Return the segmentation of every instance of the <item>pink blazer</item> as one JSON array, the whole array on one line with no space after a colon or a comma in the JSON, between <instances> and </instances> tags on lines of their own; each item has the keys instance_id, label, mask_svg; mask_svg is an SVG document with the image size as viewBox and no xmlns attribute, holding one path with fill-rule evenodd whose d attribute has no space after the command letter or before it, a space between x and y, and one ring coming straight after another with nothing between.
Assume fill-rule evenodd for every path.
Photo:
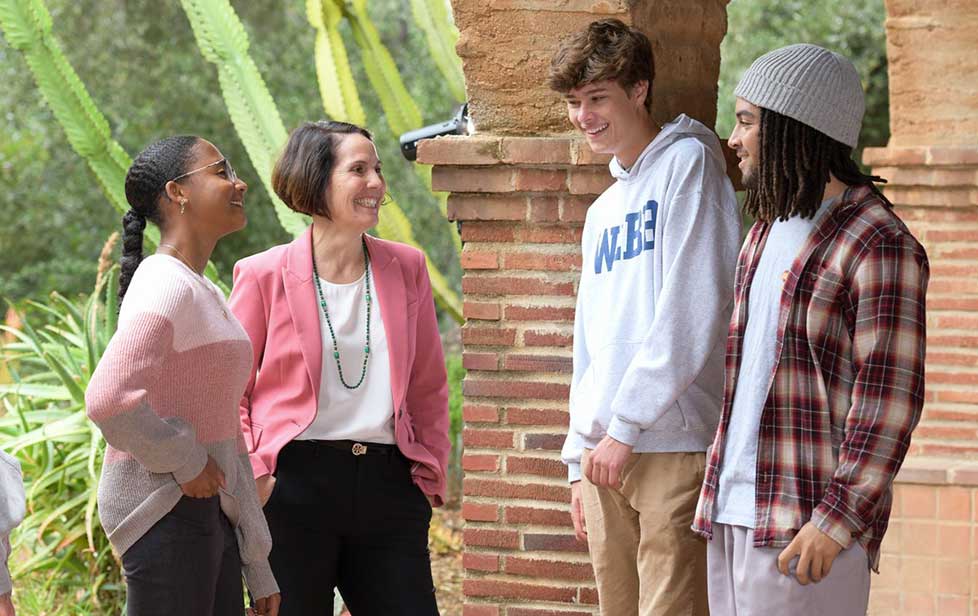
<instances>
[{"instance_id":1,"label":"pink blazer","mask_svg":"<svg viewBox=\"0 0 978 616\"><path fill-rule=\"evenodd\" d=\"M243 259L235 265L230 307L251 338L254 356L251 376L240 404L240 418L255 478L275 472L278 451L310 425L317 413L322 367L322 346L316 292L312 278L311 227L292 242ZM446 469L450 445L448 434L447 381L444 360L424 254L415 248L366 235L366 240L381 314L388 341L396 444L411 462L413 481L439 505L444 501Z\"/></svg>"}]
</instances>

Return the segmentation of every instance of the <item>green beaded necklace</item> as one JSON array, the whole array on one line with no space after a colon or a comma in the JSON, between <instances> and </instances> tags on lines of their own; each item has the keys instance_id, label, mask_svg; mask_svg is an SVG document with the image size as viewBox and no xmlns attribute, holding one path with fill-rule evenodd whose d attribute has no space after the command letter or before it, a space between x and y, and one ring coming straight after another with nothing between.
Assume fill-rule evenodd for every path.
<instances>
[{"instance_id":1,"label":"green beaded necklace","mask_svg":"<svg viewBox=\"0 0 978 616\"><path fill-rule=\"evenodd\" d=\"M333 356L335 360L342 385L351 390L356 389L364 382L370 351L371 296L371 288L369 266L370 261L365 240L362 239L362 244L365 263L365 269L366 293L365 297L366 309L366 342L364 348L364 356L360 378L355 385L348 384L344 378L336 336L328 313L327 306L322 290L314 255L313 262L314 278L320 306L325 317L332 341L333 347Z\"/></svg>"}]
</instances>

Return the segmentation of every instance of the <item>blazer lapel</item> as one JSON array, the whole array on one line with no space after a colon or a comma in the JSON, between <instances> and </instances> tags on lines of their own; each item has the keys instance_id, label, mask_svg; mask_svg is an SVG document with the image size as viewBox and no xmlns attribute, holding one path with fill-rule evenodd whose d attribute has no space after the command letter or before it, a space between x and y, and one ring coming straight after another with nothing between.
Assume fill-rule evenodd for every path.
<instances>
[{"instance_id":1,"label":"blazer lapel","mask_svg":"<svg viewBox=\"0 0 978 616\"><path fill-rule=\"evenodd\" d=\"M285 294L301 352L307 369L314 397L318 400L322 369L322 338L318 313L319 304L312 275L311 225L304 233L291 243L288 249L286 264L282 272Z\"/></svg>"},{"instance_id":2,"label":"blazer lapel","mask_svg":"<svg viewBox=\"0 0 978 616\"><path fill-rule=\"evenodd\" d=\"M365 235L375 283L377 296L388 344L392 394L396 412L398 410L406 392L407 374L407 341L410 335L406 330L406 293L403 274L400 262L382 243L369 235Z\"/></svg>"}]
</instances>

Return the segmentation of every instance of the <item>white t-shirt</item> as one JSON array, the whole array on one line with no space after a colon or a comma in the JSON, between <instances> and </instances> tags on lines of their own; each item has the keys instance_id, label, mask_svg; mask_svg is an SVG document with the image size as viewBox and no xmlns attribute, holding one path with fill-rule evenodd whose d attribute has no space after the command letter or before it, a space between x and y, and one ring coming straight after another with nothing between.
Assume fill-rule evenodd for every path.
<instances>
[{"instance_id":1,"label":"white t-shirt","mask_svg":"<svg viewBox=\"0 0 978 616\"><path fill-rule=\"evenodd\" d=\"M306 430L296 437L297 440L352 440L364 442L395 444L393 407L388 346L376 290L375 280L371 272L370 355L363 383L357 389L349 389L341 383L334 354L333 343L325 316L317 303L323 347L322 373L318 402L317 416ZM335 284L321 278L319 280L337 341L345 382L351 385L356 384L360 377L363 365L366 334L365 275L356 281L345 284Z\"/></svg>"},{"instance_id":2,"label":"white t-shirt","mask_svg":"<svg viewBox=\"0 0 978 616\"><path fill-rule=\"evenodd\" d=\"M777 361L775 354L781 298L785 274L791 267L817 223L831 208L834 198L823 201L812 220L796 216L784 221L777 221L772 224L752 281L748 301L748 319L745 331L730 420L725 442L714 513L714 522L755 528L757 445L759 426Z\"/></svg>"}]
</instances>

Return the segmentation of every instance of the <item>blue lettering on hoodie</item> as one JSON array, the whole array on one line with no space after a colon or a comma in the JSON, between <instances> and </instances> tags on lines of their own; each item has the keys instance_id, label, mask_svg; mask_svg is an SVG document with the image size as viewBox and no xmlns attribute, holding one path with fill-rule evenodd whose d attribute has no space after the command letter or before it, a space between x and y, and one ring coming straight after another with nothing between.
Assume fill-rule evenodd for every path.
<instances>
[{"instance_id":1,"label":"blue lettering on hoodie","mask_svg":"<svg viewBox=\"0 0 978 616\"><path fill-rule=\"evenodd\" d=\"M658 206L656 201L650 199L640 211L627 213L623 224L607 228L601 232L601 239L597 247L594 260L595 274L600 274L604 271L611 271L615 261L633 259L645 251L654 249L654 240ZM624 229L624 249L617 243Z\"/></svg>"}]
</instances>

